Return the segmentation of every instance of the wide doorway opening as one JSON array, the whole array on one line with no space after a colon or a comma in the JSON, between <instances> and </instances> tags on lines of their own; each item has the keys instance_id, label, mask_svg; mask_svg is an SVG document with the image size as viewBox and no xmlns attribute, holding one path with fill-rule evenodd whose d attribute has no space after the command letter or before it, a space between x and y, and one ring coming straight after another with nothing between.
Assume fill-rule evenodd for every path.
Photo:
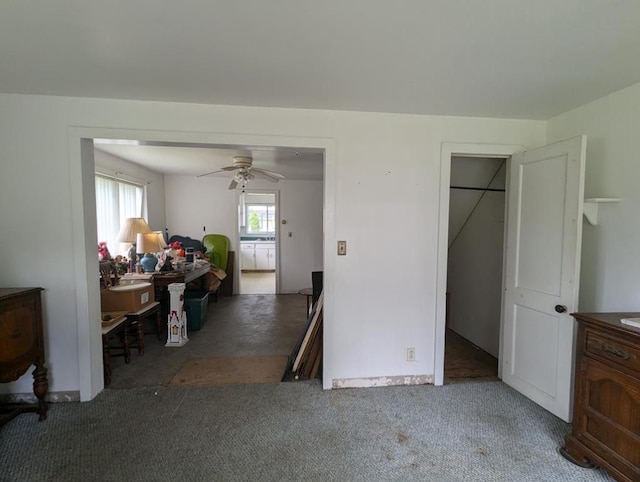
<instances>
[{"instance_id":1,"label":"wide doorway opening","mask_svg":"<svg viewBox=\"0 0 640 482\"><path fill-rule=\"evenodd\" d=\"M135 183L144 196L134 215L144 218L152 231L159 233L167 243L176 236L185 243L195 241L202 245L202 257L196 249L194 264L176 264L169 273L149 272L153 277L144 281L154 284L155 302L161 302L160 324L156 315L138 320L143 332L144 350L140 349L140 335L130 334L132 346L128 357L113 356L109 362L110 378L108 387L113 389L158 386L203 386L252 383L278 383L284 377L289 357L304 332L308 318L307 299L297 293L312 283L312 272L324 269L323 254L324 149L310 148L133 141L125 143L116 139L102 139L94 145L92 171L113 180ZM184 275L174 281L186 283L184 300L188 318L188 342L179 347L167 347L167 283L156 283L156 278L170 276L177 271ZM239 176L227 166L239 155L253 157L253 169L284 173L280 180L262 179L250 171L242 183L236 182ZM226 276L219 287L203 281L207 276L190 279L201 261L217 266L220 258L229 261L224 268ZM102 335L111 336L112 355L120 354L124 331L108 326ZM252 266L242 256L242 242L251 239L253 249ZM226 249L225 256L209 256L208 238L227 238L228 244L210 244L214 254ZM114 255L122 249L117 233L105 239ZM285 240L279 239L280 210L286 213L287 232ZM127 273L120 273L118 282L129 281ZM166 253L159 248L153 252L159 259Z\"/></svg>"}]
</instances>

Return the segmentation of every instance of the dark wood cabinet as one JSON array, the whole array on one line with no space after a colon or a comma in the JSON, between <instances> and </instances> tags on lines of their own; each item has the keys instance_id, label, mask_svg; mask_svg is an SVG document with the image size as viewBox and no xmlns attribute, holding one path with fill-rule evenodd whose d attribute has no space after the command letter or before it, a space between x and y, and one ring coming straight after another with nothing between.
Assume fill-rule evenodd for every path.
<instances>
[{"instance_id":1,"label":"dark wood cabinet","mask_svg":"<svg viewBox=\"0 0 640 482\"><path fill-rule=\"evenodd\" d=\"M640 313L575 313L574 317L578 323L576 370L574 394L574 409L572 431L567 437L562 451L565 456L582 466L591 464L605 469L619 481L640 481L640 329L622 324L619 319L640 317Z\"/></svg>"},{"instance_id":2,"label":"dark wood cabinet","mask_svg":"<svg viewBox=\"0 0 640 482\"><path fill-rule=\"evenodd\" d=\"M6 383L14 381L21 377L31 366L35 366L33 373L33 391L38 400L38 404L23 404L0 407L0 425L5 423L16 415L23 412L38 412L40 420L45 420L47 411L45 399L48 389L47 370L45 366L43 331L42 323L41 288L0 288L0 383Z\"/></svg>"}]
</instances>

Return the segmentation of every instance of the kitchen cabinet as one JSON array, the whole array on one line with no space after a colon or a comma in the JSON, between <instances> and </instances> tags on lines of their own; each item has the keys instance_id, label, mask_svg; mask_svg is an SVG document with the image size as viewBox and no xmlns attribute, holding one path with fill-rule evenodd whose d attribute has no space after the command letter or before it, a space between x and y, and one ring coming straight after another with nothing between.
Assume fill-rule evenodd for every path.
<instances>
[{"instance_id":1,"label":"kitchen cabinet","mask_svg":"<svg viewBox=\"0 0 640 482\"><path fill-rule=\"evenodd\" d=\"M240 266L241 270L255 270L255 243L246 243L242 242L240 246Z\"/></svg>"},{"instance_id":2,"label":"kitchen cabinet","mask_svg":"<svg viewBox=\"0 0 640 482\"><path fill-rule=\"evenodd\" d=\"M256 270L275 270L275 244L271 243L272 244L256 244L255 250Z\"/></svg>"},{"instance_id":3,"label":"kitchen cabinet","mask_svg":"<svg viewBox=\"0 0 640 482\"><path fill-rule=\"evenodd\" d=\"M249 243L241 242L241 269L245 271L271 271L275 270L276 262L276 248L275 243L271 242L247 242Z\"/></svg>"}]
</instances>

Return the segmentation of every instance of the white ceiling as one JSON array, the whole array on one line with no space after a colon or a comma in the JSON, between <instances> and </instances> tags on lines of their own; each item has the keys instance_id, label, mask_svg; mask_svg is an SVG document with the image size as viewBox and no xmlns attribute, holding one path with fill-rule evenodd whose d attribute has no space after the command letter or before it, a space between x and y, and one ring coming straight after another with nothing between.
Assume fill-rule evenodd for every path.
<instances>
[{"instance_id":1,"label":"white ceiling","mask_svg":"<svg viewBox=\"0 0 640 482\"><path fill-rule=\"evenodd\" d=\"M545 119L640 81L640 0L322 0L227 0L144 0L128 1L66 0L0 1L0 92L264 106L539 119Z\"/></svg>"},{"instance_id":2,"label":"white ceiling","mask_svg":"<svg viewBox=\"0 0 640 482\"><path fill-rule=\"evenodd\" d=\"M233 164L233 156L248 156L253 158L253 166L281 173L289 180L323 180L323 154L321 150L246 146L219 146L178 144L152 145L137 145L105 144L96 142L95 148L163 174L172 175L191 175L196 176L212 172ZM232 177L235 172L214 173L216 177Z\"/></svg>"},{"instance_id":3,"label":"white ceiling","mask_svg":"<svg viewBox=\"0 0 640 482\"><path fill-rule=\"evenodd\" d=\"M262 0L208 1L201 0L67 1L36 0L27 2L0 1L0 92L262 106L539 119L544 119L640 81L640 0L405 0L393 2L386 0L281 0L270 2ZM279 172L291 179L322 179L322 153L223 146L186 147L101 145L101 149L164 174L198 175L231 164L233 155L253 155L255 165Z\"/></svg>"}]
</instances>

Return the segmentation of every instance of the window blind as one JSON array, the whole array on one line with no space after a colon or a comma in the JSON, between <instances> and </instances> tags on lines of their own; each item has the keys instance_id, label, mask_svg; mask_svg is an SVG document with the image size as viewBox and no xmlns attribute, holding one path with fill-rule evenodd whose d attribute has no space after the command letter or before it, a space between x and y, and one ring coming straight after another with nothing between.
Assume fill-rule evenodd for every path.
<instances>
[{"instance_id":1,"label":"window blind","mask_svg":"<svg viewBox=\"0 0 640 482\"><path fill-rule=\"evenodd\" d=\"M96 174L95 179L96 203L97 236L98 242L106 242L111 255L125 254L129 246L123 245L117 241L117 235L125 219L129 217L142 217L142 210L144 194L144 187L134 183Z\"/></svg>"}]
</instances>

